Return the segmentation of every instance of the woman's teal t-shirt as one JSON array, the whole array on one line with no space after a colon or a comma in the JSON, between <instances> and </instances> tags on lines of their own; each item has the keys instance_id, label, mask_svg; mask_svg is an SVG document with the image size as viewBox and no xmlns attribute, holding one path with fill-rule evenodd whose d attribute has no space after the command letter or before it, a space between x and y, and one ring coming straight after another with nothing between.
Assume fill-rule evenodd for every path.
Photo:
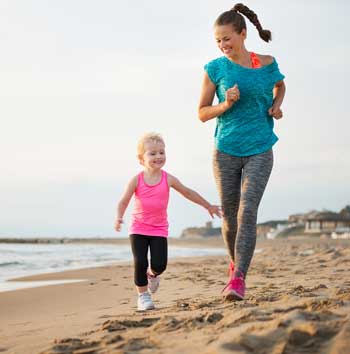
<instances>
[{"instance_id":1,"label":"woman's teal t-shirt","mask_svg":"<svg viewBox=\"0 0 350 354\"><path fill-rule=\"evenodd\" d=\"M237 84L240 92L240 99L228 110L221 115L217 117L217 123L215 131L215 144L217 149L222 152L237 156L249 156L268 151L279 140L273 131L274 122L272 117L268 113L268 109L273 105L273 89L275 84L279 81L284 79L284 75L280 73L276 60L274 58L271 64L258 68L248 68L235 63L224 56L213 60L208 63L204 67L210 79L216 86L216 92L219 102L225 101L225 96L226 90Z\"/></svg>"}]
</instances>

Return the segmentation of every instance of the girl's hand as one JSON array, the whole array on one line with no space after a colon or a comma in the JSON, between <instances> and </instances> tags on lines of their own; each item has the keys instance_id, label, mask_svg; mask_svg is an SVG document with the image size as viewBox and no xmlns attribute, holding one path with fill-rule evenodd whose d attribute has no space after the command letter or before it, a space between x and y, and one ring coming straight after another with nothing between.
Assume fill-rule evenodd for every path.
<instances>
[{"instance_id":1,"label":"girl's hand","mask_svg":"<svg viewBox=\"0 0 350 354\"><path fill-rule=\"evenodd\" d=\"M273 105L268 111L269 115L275 118L276 119L281 119L283 117L283 113L281 109L279 108L281 107L275 106Z\"/></svg>"},{"instance_id":2,"label":"girl's hand","mask_svg":"<svg viewBox=\"0 0 350 354\"><path fill-rule=\"evenodd\" d=\"M214 215L219 216L217 217L221 218L221 214L222 215L220 206L212 205L210 205L207 209L211 217L214 218Z\"/></svg>"},{"instance_id":3,"label":"girl's hand","mask_svg":"<svg viewBox=\"0 0 350 354\"><path fill-rule=\"evenodd\" d=\"M235 102L239 100L240 96L240 92L237 84L236 84L231 88L229 88L226 92L226 99L225 101L229 107L233 107L232 106Z\"/></svg>"},{"instance_id":4,"label":"girl's hand","mask_svg":"<svg viewBox=\"0 0 350 354\"><path fill-rule=\"evenodd\" d=\"M118 233L121 229L121 224L123 224L123 220L121 218L117 218L119 219L116 219L115 225L115 229Z\"/></svg>"}]
</instances>

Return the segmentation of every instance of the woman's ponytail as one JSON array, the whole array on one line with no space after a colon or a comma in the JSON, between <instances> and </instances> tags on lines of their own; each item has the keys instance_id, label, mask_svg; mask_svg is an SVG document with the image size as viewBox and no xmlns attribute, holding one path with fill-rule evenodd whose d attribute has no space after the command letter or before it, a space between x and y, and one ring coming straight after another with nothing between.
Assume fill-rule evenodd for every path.
<instances>
[{"instance_id":1,"label":"woman's ponytail","mask_svg":"<svg viewBox=\"0 0 350 354\"><path fill-rule=\"evenodd\" d=\"M263 29L257 16L255 13L242 3L237 3L232 9L232 11L238 12L247 17L250 21L257 29L259 33L259 35L263 40L267 42L271 41L272 37L271 33L268 29Z\"/></svg>"}]
</instances>

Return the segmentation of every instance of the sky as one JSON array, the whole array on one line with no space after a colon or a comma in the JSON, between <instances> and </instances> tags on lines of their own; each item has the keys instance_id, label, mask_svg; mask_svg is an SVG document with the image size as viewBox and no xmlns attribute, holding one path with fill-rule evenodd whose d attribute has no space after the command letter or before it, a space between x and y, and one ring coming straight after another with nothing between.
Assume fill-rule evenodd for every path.
<instances>
[{"instance_id":1,"label":"sky","mask_svg":"<svg viewBox=\"0 0 350 354\"><path fill-rule=\"evenodd\" d=\"M162 0L145 1L83 0L0 0L0 92L1 96L0 113L0 237L126 237L132 204L128 207L123 231L118 235L113 229L116 204L128 181L142 169L136 158L137 139L146 131L158 131L164 136L167 152L166 170L213 203L219 204L212 168L213 139L215 120L203 123L196 117L204 64L221 55L214 40L213 23L220 13L233 7L234 3L226 0L208 1L199 0L170 2ZM275 122L275 132L280 139L274 148L274 168L259 209L258 222L286 218L291 214L324 209L338 211L350 202L350 123L347 102L350 67L347 61L350 57L348 15L350 11L350 3L345 0L294 1L250 0L244 3L257 13L264 28L272 30L273 42L264 43L248 20L247 49L262 54L274 55L285 78L287 92L283 105L284 119ZM178 236L185 227L202 225L211 219L205 210L172 191L168 210L171 236ZM214 226L220 226L220 220L214 220Z\"/></svg>"}]
</instances>

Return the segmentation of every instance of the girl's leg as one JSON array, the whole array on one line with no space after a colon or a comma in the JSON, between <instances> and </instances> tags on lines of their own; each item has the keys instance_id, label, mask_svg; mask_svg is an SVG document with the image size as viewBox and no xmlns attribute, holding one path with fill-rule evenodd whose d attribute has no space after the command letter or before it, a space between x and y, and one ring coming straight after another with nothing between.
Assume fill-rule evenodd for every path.
<instances>
[{"instance_id":1,"label":"girl's leg","mask_svg":"<svg viewBox=\"0 0 350 354\"><path fill-rule=\"evenodd\" d=\"M241 183L242 165L242 158L223 153L215 149L213 162L214 174L220 198L223 213L222 222L222 235L232 261L235 261L235 248L237 228L237 215L239 207Z\"/></svg>"},{"instance_id":2,"label":"girl's leg","mask_svg":"<svg viewBox=\"0 0 350 354\"><path fill-rule=\"evenodd\" d=\"M150 261L151 265L150 269L152 273L152 275L159 275L165 271L167 265L168 255L168 251L167 238L165 237L155 237L155 236L150 238L150 256L151 254Z\"/></svg>"},{"instance_id":3,"label":"girl's leg","mask_svg":"<svg viewBox=\"0 0 350 354\"><path fill-rule=\"evenodd\" d=\"M147 276L148 261L147 257L149 244L149 237L142 235L131 234L130 237L131 246L134 260L134 281L138 291L140 293L146 292L148 283Z\"/></svg>"},{"instance_id":4,"label":"girl's leg","mask_svg":"<svg viewBox=\"0 0 350 354\"><path fill-rule=\"evenodd\" d=\"M244 158L244 162L242 182L241 199L238 214L238 225L236 247L236 268L235 275L239 277L241 271L245 277L248 270L254 251L256 243L256 233L257 211L271 172L273 164L273 154L272 149L264 153Z\"/></svg>"}]
</instances>

